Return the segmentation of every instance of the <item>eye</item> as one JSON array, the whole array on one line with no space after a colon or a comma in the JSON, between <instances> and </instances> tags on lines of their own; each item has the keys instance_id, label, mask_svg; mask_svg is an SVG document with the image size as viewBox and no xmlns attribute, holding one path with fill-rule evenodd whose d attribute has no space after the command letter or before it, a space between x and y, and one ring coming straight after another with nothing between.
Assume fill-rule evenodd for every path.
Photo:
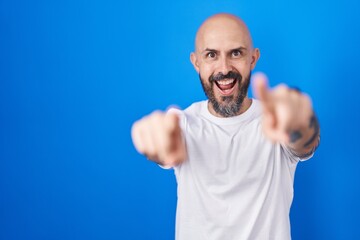
<instances>
[{"instance_id":1,"label":"eye","mask_svg":"<svg viewBox=\"0 0 360 240\"><path fill-rule=\"evenodd\" d=\"M235 50L232 52L232 56L235 57L240 57L241 55L241 51L239 50Z\"/></svg>"},{"instance_id":2,"label":"eye","mask_svg":"<svg viewBox=\"0 0 360 240\"><path fill-rule=\"evenodd\" d=\"M210 59L216 58L216 53L214 52L208 52L206 55L207 58L212 58Z\"/></svg>"}]
</instances>

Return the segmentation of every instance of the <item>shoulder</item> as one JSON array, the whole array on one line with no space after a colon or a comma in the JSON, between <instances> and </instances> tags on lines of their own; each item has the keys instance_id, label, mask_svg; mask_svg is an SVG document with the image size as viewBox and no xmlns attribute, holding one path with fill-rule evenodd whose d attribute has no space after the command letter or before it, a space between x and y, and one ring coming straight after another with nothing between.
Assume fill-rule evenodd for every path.
<instances>
[{"instance_id":1,"label":"shoulder","mask_svg":"<svg viewBox=\"0 0 360 240\"><path fill-rule=\"evenodd\" d=\"M189 106L183 110L176 108L171 108L166 112L171 113L175 113L179 115L181 117L196 115L199 115L201 112L204 106L206 106L207 102L206 100L202 101L201 101L193 103Z\"/></svg>"},{"instance_id":2,"label":"shoulder","mask_svg":"<svg viewBox=\"0 0 360 240\"><path fill-rule=\"evenodd\" d=\"M179 116L181 125L184 130L189 121L192 122L195 120L200 118L203 108L207 105L207 101L205 100L203 101L201 101L193 103L189 106L183 110L175 108L171 108L166 112L171 113L175 113Z\"/></svg>"},{"instance_id":3,"label":"shoulder","mask_svg":"<svg viewBox=\"0 0 360 240\"><path fill-rule=\"evenodd\" d=\"M203 108L203 107L207 105L207 101L206 100L202 101L196 102L192 104L184 110L184 113L187 115L196 115L200 114Z\"/></svg>"}]
</instances>

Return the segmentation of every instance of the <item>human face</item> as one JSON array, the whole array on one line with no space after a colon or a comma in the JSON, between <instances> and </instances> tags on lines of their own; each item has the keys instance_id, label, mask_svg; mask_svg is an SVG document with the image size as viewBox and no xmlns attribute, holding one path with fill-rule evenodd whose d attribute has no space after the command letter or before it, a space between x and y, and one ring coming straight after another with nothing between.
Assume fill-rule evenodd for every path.
<instances>
[{"instance_id":1,"label":"human face","mask_svg":"<svg viewBox=\"0 0 360 240\"><path fill-rule=\"evenodd\" d=\"M258 49L253 49L250 35L245 25L241 20L222 16L216 17L206 21L199 29L196 40L196 52L191 54L191 60L200 77L203 88L209 100L209 110L213 115L221 117L229 117L238 115L245 111L250 105L247 97L247 93L250 81L251 70L254 68L259 55Z\"/></svg>"}]
</instances>

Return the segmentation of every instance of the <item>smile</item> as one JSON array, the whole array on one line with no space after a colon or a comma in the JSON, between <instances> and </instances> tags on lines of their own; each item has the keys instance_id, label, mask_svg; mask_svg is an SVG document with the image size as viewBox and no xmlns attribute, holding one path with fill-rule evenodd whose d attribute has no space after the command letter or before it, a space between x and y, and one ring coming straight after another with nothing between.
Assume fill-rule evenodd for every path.
<instances>
[{"instance_id":1,"label":"smile","mask_svg":"<svg viewBox=\"0 0 360 240\"><path fill-rule=\"evenodd\" d=\"M215 81L215 83L219 91L222 95L228 95L232 94L236 84L238 82L237 79L223 79L225 80Z\"/></svg>"}]
</instances>

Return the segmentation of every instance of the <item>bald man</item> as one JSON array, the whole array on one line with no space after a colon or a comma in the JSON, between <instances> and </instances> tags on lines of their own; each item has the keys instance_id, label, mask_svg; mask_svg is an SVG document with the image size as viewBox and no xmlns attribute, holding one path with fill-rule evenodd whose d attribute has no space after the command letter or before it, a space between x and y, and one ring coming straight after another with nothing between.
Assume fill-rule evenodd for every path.
<instances>
[{"instance_id":1,"label":"bald man","mask_svg":"<svg viewBox=\"0 0 360 240\"><path fill-rule=\"evenodd\" d=\"M137 150L151 160L166 168L174 168L178 186L178 198L176 220L176 240L268 239L281 240L291 240L289 216L290 207L293 199L293 185L295 169L299 161L307 160L312 156L320 141L319 125L314 113L309 96L283 84L271 89L267 85L266 75L257 73L252 77L255 95L259 100L248 98L248 91L251 73L260 57L259 49L254 48L251 36L244 22L236 16L225 14L218 14L206 20L200 27L196 35L195 50L189 57L200 78L201 83L208 100L195 103L183 111L171 110L166 113L157 111L134 123L132 130L132 139Z\"/></svg>"}]
</instances>

